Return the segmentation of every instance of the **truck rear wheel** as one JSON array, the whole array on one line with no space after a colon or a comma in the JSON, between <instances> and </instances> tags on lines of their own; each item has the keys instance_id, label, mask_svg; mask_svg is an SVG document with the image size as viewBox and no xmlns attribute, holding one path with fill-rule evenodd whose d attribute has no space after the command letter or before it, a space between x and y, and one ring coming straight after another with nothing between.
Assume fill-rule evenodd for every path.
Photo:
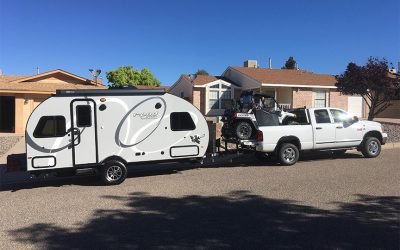
<instances>
[{"instance_id":1,"label":"truck rear wheel","mask_svg":"<svg viewBox=\"0 0 400 250\"><path fill-rule=\"evenodd\" d=\"M253 133L253 129L251 124L250 123L245 121L241 121L241 122L236 123L234 128L236 137L241 140L246 140L250 139Z\"/></svg>"},{"instance_id":2,"label":"truck rear wheel","mask_svg":"<svg viewBox=\"0 0 400 250\"><path fill-rule=\"evenodd\" d=\"M101 179L104 185L117 185L123 182L125 179L127 175L127 170L126 166L122 162L115 160L112 160L105 162L101 169L100 174Z\"/></svg>"},{"instance_id":3,"label":"truck rear wheel","mask_svg":"<svg viewBox=\"0 0 400 250\"><path fill-rule=\"evenodd\" d=\"M380 140L374 137L368 137L368 139L367 137L362 145L362 154L367 158L373 158L378 157L381 151L381 145Z\"/></svg>"},{"instance_id":4,"label":"truck rear wheel","mask_svg":"<svg viewBox=\"0 0 400 250\"><path fill-rule=\"evenodd\" d=\"M289 143L285 143L279 148L278 153L278 158L279 162L283 165L292 165L296 163L298 161L299 157L299 151L297 147L293 144Z\"/></svg>"}]
</instances>

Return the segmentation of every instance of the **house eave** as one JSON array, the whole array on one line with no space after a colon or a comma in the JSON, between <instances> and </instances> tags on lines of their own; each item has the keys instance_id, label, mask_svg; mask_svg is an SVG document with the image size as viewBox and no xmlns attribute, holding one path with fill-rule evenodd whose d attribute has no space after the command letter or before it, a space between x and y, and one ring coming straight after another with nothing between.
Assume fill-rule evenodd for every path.
<instances>
[{"instance_id":1,"label":"house eave","mask_svg":"<svg viewBox=\"0 0 400 250\"><path fill-rule=\"evenodd\" d=\"M261 86L264 87L286 87L303 88L316 88L333 89L337 89L337 87L335 86L316 85L312 85L294 84L284 84L266 83L262 83Z\"/></svg>"}]
</instances>

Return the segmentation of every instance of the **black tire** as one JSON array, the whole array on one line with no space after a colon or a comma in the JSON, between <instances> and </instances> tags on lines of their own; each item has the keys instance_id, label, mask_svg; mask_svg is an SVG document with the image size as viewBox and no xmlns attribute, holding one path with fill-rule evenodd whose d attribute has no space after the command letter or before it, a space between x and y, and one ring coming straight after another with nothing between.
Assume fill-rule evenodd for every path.
<instances>
[{"instance_id":1,"label":"black tire","mask_svg":"<svg viewBox=\"0 0 400 250\"><path fill-rule=\"evenodd\" d=\"M115 160L112 160L105 162L101 168L100 175L103 184L108 185L117 185L121 183L126 179L127 175L127 170L126 166L122 162Z\"/></svg>"},{"instance_id":2,"label":"black tire","mask_svg":"<svg viewBox=\"0 0 400 250\"><path fill-rule=\"evenodd\" d=\"M241 121L241 122L236 123L234 128L236 137L241 140L247 140L251 138L253 133L253 129L251 124L250 123L245 121Z\"/></svg>"},{"instance_id":3,"label":"black tire","mask_svg":"<svg viewBox=\"0 0 400 250\"><path fill-rule=\"evenodd\" d=\"M277 155L279 163L287 166L295 164L298 161L299 157L299 151L297 147L293 144L289 143L285 143L283 144L282 144L278 151Z\"/></svg>"},{"instance_id":4,"label":"black tire","mask_svg":"<svg viewBox=\"0 0 400 250\"><path fill-rule=\"evenodd\" d=\"M381 151L381 145L380 140L374 137L366 137L362 145L361 151L365 158L374 158L378 156L380 156L379 155Z\"/></svg>"}]
</instances>

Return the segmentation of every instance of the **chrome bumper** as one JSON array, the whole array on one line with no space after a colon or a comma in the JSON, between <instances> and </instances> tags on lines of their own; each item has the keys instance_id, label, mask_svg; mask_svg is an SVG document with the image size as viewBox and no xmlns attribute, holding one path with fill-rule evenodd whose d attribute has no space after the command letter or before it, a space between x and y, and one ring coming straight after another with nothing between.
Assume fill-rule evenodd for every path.
<instances>
[{"instance_id":1,"label":"chrome bumper","mask_svg":"<svg viewBox=\"0 0 400 250\"><path fill-rule=\"evenodd\" d=\"M382 133L382 143L380 144L384 145L387 141L387 137L388 137L387 133Z\"/></svg>"}]
</instances>

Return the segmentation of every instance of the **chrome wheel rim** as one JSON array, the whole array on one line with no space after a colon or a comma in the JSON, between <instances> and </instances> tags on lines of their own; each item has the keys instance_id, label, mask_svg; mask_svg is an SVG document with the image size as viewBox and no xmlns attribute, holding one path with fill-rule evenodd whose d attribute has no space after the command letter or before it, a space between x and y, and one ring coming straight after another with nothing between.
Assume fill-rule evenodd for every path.
<instances>
[{"instance_id":1,"label":"chrome wheel rim","mask_svg":"<svg viewBox=\"0 0 400 250\"><path fill-rule=\"evenodd\" d=\"M294 149L292 148L286 148L283 153L283 157L285 161L289 163L294 161L295 157L296 157L296 153Z\"/></svg>"},{"instance_id":2,"label":"chrome wheel rim","mask_svg":"<svg viewBox=\"0 0 400 250\"><path fill-rule=\"evenodd\" d=\"M107 169L106 174L106 179L109 181L114 181L119 180L122 176L122 168L119 166L111 166Z\"/></svg>"},{"instance_id":3,"label":"chrome wheel rim","mask_svg":"<svg viewBox=\"0 0 400 250\"><path fill-rule=\"evenodd\" d=\"M379 151L379 147L377 142L375 141L371 141L368 146L368 150L371 154L376 155Z\"/></svg>"}]
</instances>

